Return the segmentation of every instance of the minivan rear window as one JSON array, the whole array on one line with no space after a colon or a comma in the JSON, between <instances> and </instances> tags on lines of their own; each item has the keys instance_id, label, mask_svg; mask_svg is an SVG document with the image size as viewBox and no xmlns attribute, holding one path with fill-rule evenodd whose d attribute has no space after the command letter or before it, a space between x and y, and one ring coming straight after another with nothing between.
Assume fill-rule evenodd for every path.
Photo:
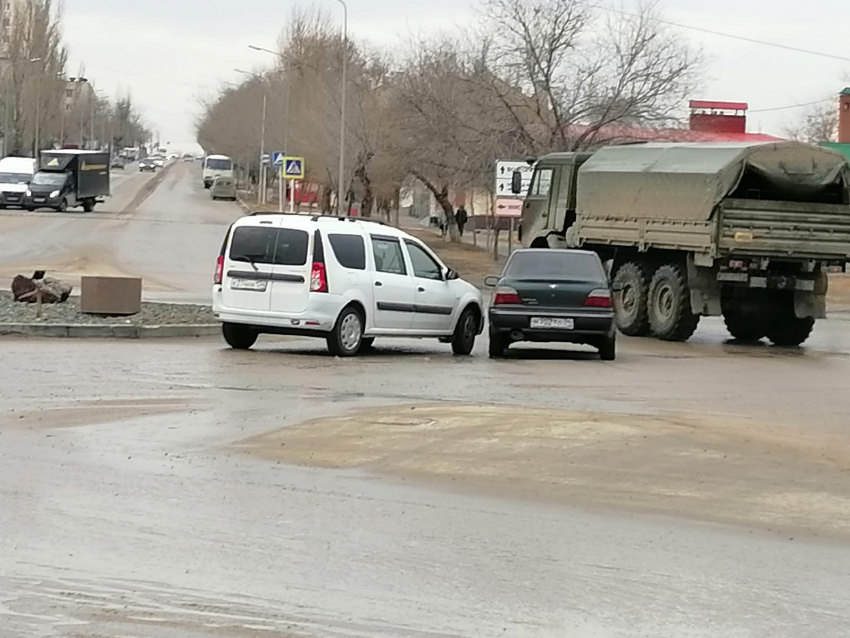
<instances>
[{"instance_id":1,"label":"minivan rear window","mask_svg":"<svg viewBox=\"0 0 850 638\"><path fill-rule=\"evenodd\" d=\"M276 265L301 266L306 264L309 244L309 237L306 231L291 229L280 229L260 227L239 227L234 231L230 249L230 260Z\"/></svg>"},{"instance_id":2,"label":"minivan rear window","mask_svg":"<svg viewBox=\"0 0 850 638\"><path fill-rule=\"evenodd\" d=\"M598 257L592 254L555 250L515 252L506 268L505 276L515 279L528 280L540 279L594 281L605 282L607 277Z\"/></svg>"},{"instance_id":3,"label":"minivan rear window","mask_svg":"<svg viewBox=\"0 0 850 638\"><path fill-rule=\"evenodd\" d=\"M365 270L366 266L365 248L365 244L362 236L355 235L333 234L328 235L335 256L340 265L346 268L360 270Z\"/></svg>"}]
</instances>

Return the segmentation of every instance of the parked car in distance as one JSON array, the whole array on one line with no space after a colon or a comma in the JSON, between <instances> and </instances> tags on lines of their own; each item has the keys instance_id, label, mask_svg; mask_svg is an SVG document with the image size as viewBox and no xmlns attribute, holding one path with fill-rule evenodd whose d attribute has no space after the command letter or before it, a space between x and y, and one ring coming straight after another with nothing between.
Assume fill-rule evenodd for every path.
<instances>
[{"instance_id":1,"label":"parked car in distance","mask_svg":"<svg viewBox=\"0 0 850 638\"><path fill-rule=\"evenodd\" d=\"M234 202L237 198L236 182L234 178L226 176L216 177L210 189L212 200L226 199Z\"/></svg>"},{"instance_id":2,"label":"parked car in distance","mask_svg":"<svg viewBox=\"0 0 850 638\"><path fill-rule=\"evenodd\" d=\"M485 280L486 285L494 289L489 310L490 356L494 358L502 357L511 344L522 341L539 342L564 342L590 345L598 349L603 360L614 360L616 356L616 332L612 302L612 293L606 271L598 255L590 251L550 249L523 249L512 254L499 277L490 277Z\"/></svg>"},{"instance_id":3,"label":"parked car in distance","mask_svg":"<svg viewBox=\"0 0 850 638\"><path fill-rule=\"evenodd\" d=\"M125 160L119 157L114 157L111 163L111 170L124 170L126 166Z\"/></svg>"},{"instance_id":4,"label":"parked car in distance","mask_svg":"<svg viewBox=\"0 0 850 638\"><path fill-rule=\"evenodd\" d=\"M139 161L139 172L156 172L157 167L153 159L149 158L144 158Z\"/></svg>"},{"instance_id":5,"label":"parked car in distance","mask_svg":"<svg viewBox=\"0 0 850 638\"><path fill-rule=\"evenodd\" d=\"M451 345L455 355L470 355L476 338L484 328L481 292L444 264L424 243L402 231L376 222L347 218L278 214L257 214L239 219L226 234L216 266L213 290L213 313L222 322L225 341L236 350L252 348L260 334L280 334L324 338L332 354L349 358L372 344L376 337L434 338Z\"/></svg>"}]
</instances>

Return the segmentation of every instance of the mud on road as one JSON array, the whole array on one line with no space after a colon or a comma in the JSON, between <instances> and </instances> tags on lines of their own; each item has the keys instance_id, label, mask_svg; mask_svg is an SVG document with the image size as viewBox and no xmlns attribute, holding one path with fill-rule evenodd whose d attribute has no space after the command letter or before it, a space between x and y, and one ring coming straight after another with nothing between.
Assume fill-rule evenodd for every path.
<instances>
[{"instance_id":1,"label":"mud on road","mask_svg":"<svg viewBox=\"0 0 850 638\"><path fill-rule=\"evenodd\" d=\"M364 410L340 417L310 421L244 441L237 447L270 459L325 468L362 470L429 482L444 488L567 504L651 512L792 532L850 537L850 454L845 437L772 427L769 423L711 416L610 414L485 405L445 406L440 404Z\"/></svg>"}]
</instances>

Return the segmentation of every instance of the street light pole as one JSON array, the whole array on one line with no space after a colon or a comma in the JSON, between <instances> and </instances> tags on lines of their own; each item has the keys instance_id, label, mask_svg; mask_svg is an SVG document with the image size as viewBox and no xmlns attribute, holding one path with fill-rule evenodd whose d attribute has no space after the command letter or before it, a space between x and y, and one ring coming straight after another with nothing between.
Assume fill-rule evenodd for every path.
<instances>
[{"instance_id":1,"label":"street light pole","mask_svg":"<svg viewBox=\"0 0 850 638\"><path fill-rule=\"evenodd\" d=\"M346 109L348 46L348 8L345 0L336 0L343 8L344 13L343 34L341 102L340 128L339 169L339 185L337 201L337 207L338 215L342 216L342 200L344 197L347 203L347 188L344 184L345 156ZM346 217L350 210L346 210Z\"/></svg>"},{"instance_id":2,"label":"street light pole","mask_svg":"<svg viewBox=\"0 0 850 638\"><path fill-rule=\"evenodd\" d=\"M259 183L260 193L258 199L259 203L265 203L266 193L266 168L264 163L266 131L267 107L267 87L264 78L258 74L236 68L235 71L241 74L253 77L259 79L263 82L263 102L262 107L261 130L259 167Z\"/></svg>"}]
</instances>

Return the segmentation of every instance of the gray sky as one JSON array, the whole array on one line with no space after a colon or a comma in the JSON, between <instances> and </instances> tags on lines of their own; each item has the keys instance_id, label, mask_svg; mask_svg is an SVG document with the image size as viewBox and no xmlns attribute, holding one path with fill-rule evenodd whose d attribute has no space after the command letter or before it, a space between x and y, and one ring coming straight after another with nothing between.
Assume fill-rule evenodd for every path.
<instances>
[{"instance_id":1,"label":"gray sky","mask_svg":"<svg viewBox=\"0 0 850 638\"><path fill-rule=\"evenodd\" d=\"M65 37L70 50L69 73L74 74L81 63L98 90L113 97L119 91L130 91L143 110L147 120L160 131L162 140L184 150L194 149L194 123L201 97L213 94L222 81L240 81L233 67L252 69L272 64L272 57L247 49L248 43L273 48L289 12L288 0L149 0L142 2L107 0L65 0ZM709 56L704 85L693 98L748 102L752 111L748 123L751 131L781 134L783 126L800 114L801 109L760 112L754 111L813 101L838 93L849 81L850 63L791 52L692 31L682 32ZM822 0L710 0L666 0L662 5L667 19L686 24L848 57L846 25L850 24L850 3ZM405 34L462 26L474 20L473 3L467 0L348 0L352 36L386 47L403 40ZM343 17L340 5L332 0L320 0L331 16ZM637 0L622 0L625 9L635 5Z\"/></svg>"}]
</instances>

